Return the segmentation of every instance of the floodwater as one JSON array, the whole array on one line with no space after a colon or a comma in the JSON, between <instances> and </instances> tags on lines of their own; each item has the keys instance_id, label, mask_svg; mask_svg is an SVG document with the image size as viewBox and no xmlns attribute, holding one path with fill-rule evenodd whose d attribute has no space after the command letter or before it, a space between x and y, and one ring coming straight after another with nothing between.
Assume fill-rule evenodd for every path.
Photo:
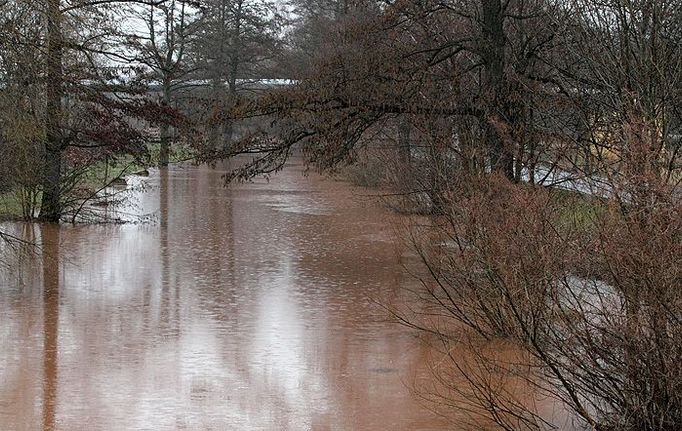
<instances>
[{"instance_id":1,"label":"floodwater","mask_svg":"<svg viewBox=\"0 0 682 431\"><path fill-rule=\"evenodd\" d=\"M410 388L427 377L428 348L408 330L392 322L377 303L394 298L413 280L401 269L405 253L393 236L389 213L346 183L301 174L301 165L292 165L270 180L224 188L220 170L203 167L173 167L140 180L148 186L133 193L136 213L153 215L144 223L63 226L4 224L1 229L45 245L32 255L16 254L7 258L0 282L0 430L436 430L448 427L415 397Z\"/></svg>"}]
</instances>

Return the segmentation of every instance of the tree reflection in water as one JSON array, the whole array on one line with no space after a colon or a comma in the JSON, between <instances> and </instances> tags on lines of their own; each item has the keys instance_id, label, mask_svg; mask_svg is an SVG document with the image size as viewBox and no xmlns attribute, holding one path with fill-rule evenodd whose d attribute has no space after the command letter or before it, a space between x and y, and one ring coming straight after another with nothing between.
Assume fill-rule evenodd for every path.
<instances>
[{"instance_id":1,"label":"tree reflection in water","mask_svg":"<svg viewBox=\"0 0 682 431\"><path fill-rule=\"evenodd\" d=\"M42 246L43 276L43 309L44 323L43 346L43 430L55 430L55 414L57 399L58 369L59 304L60 271L59 250L59 225L41 224Z\"/></svg>"}]
</instances>

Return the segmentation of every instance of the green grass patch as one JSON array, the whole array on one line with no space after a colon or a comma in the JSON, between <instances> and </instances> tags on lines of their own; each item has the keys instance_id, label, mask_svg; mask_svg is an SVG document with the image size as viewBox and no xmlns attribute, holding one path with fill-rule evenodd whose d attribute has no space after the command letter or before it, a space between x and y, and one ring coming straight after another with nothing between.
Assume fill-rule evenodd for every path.
<instances>
[{"instance_id":1,"label":"green grass patch","mask_svg":"<svg viewBox=\"0 0 682 431\"><path fill-rule=\"evenodd\" d=\"M26 220L30 219L36 215L39 205L41 197L41 193L35 188L30 188L18 187L20 188L0 194L0 220Z\"/></svg>"},{"instance_id":2,"label":"green grass patch","mask_svg":"<svg viewBox=\"0 0 682 431\"><path fill-rule=\"evenodd\" d=\"M118 157L114 160L107 160L99 161L86 167L83 170L74 172L73 175L77 176L76 181L79 186L84 187L92 188L96 189L108 184L115 179L121 177L146 169L146 165L143 161L137 160L131 156Z\"/></svg>"},{"instance_id":3,"label":"green grass patch","mask_svg":"<svg viewBox=\"0 0 682 431\"><path fill-rule=\"evenodd\" d=\"M0 220L11 220L18 219L22 218L22 209L21 200L17 192L12 191L0 194Z\"/></svg>"},{"instance_id":4,"label":"green grass patch","mask_svg":"<svg viewBox=\"0 0 682 431\"><path fill-rule=\"evenodd\" d=\"M552 189L552 195L559 207L558 223L560 228L565 229L572 229L582 231L589 231L593 229L597 220L607 210L607 205L604 199L574 191L563 190L559 189Z\"/></svg>"},{"instance_id":5,"label":"green grass patch","mask_svg":"<svg viewBox=\"0 0 682 431\"><path fill-rule=\"evenodd\" d=\"M173 143L170 148L169 159L169 163L176 163L194 159L196 155L196 151L188 145L181 143ZM157 166L158 164L160 152L160 143L152 143L147 145L148 155L148 166Z\"/></svg>"},{"instance_id":6,"label":"green grass patch","mask_svg":"<svg viewBox=\"0 0 682 431\"><path fill-rule=\"evenodd\" d=\"M77 181L79 187L92 189L96 190L110 183L117 178L121 178L131 174L145 170L150 167L158 165L160 145L156 143L148 145L148 153L143 157L134 157L130 155L117 156L115 159L103 160L92 164L86 167L83 171L74 173L79 177ZM171 146L169 157L171 163L175 163L190 160L195 156L194 150L190 146L179 144L175 144Z\"/></svg>"},{"instance_id":7,"label":"green grass patch","mask_svg":"<svg viewBox=\"0 0 682 431\"><path fill-rule=\"evenodd\" d=\"M80 168L65 171L63 177L64 195L65 201L74 202L91 197L97 191L110 184L115 180L145 170L149 167L158 165L160 144L149 144L147 153L141 157L135 157L131 155L123 155L108 159L94 162ZM38 215L41 195L37 187L29 187L16 186L11 190L0 193L0 220L21 220L30 219ZM195 151L186 144L172 144L169 158L171 163L175 163L194 159Z\"/></svg>"}]
</instances>

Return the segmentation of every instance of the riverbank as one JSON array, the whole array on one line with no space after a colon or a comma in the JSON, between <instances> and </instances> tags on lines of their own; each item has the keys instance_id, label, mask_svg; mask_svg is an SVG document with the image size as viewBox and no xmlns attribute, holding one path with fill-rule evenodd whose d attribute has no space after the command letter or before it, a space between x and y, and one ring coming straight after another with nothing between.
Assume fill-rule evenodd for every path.
<instances>
[{"instance_id":1,"label":"riverbank","mask_svg":"<svg viewBox=\"0 0 682 431\"><path fill-rule=\"evenodd\" d=\"M90 202L99 207L104 207L117 202L117 191L111 187L124 187L128 184L126 178L131 175L140 176L147 176L149 168L157 166L159 158L159 144L149 144L145 157L121 156L103 159L83 166L72 171L64 176L64 189L63 196L65 211L64 217L73 222L86 203ZM38 180L30 182L24 181L24 185L16 185L0 194L0 221L27 221L35 219L38 215L40 210L41 194ZM170 163L178 163L193 159L194 154L192 149L185 145L174 145L170 155Z\"/></svg>"}]
</instances>

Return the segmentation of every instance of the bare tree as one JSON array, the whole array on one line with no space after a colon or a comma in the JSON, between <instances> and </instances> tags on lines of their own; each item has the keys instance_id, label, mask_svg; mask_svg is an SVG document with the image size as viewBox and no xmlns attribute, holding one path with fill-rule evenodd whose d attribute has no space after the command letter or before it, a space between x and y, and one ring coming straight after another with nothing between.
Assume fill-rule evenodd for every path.
<instances>
[{"instance_id":1,"label":"bare tree","mask_svg":"<svg viewBox=\"0 0 682 431\"><path fill-rule=\"evenodd\" d=\"M209 147L214 148L229 148L234 132L234 123L228 120L216 121L233 104L239 91L249 88L249 84L260 79L268 77L268 62L274 58L278 42L278 33L281 23L275 3L268 0L207 0L201 4L201 14L197 48L194 53L205 78L211 82L211 93L209 97L210 117Z\"/></svg>"},{"instance_id":2,"label":"bare tree","mask_svg":"<svg viewBox=\"0 0 682 431\"><path fill-rule=\"evenodd\" d=\"M35 42L40 39L41 32L40 27L41 15L32 8L29 2L13 2L0 13L0 101L0 145L5 156L0 163L0 191L4 193L13 192L18 195L23 218L28 219L33 218L38 206L40 179L40 165L42 144L44 137L44 131L40 124L44 111L39 87L32 84L40 80L41 72L40 65L42 54Z\"/></svg>"},{"instance_id":3,"label":"bare tree","mask_svg":"<svg viewBox=\"0 0 682 431\"><path fill-rule=\"evenodd\" d=\"M131 36L131 45L138 53L135 60L143 65L148 69L146 75L152 86L160 85L161 101L162 106L167 107L171 106L173 98L177 92L190 86L189 80L194 77L197 69L194 59L190 58L195 35L198 30L197 22L198 16L197 6L195 2L180 0L171 0L167 2L147 4L142 11L139 5L134 5L131 10L139 21L143 22L145 29L144 34L136 34ZM170 144L170 124L165 122L160 125L160 139L159 166L167 166L169 162Z\"/></svg>"},{"instance_id":4,"label":"bare tree","mask_svg":"<svg viewBox=\"0 0 682 431\"><path fill-rule=\"evenodd\" d=\"M119 2L94 2L82 1L65 3L59 0L40 2L28 0L12 2L17 7L2 16L12 17L5 28L13 43L3 44L3 55L9 68L25 68L20 80L34 93L30 98L15 85L2 92L9 104L16 104L32 116L36 132L32 140L40 143L36 154L40 159L34 172L40 183L39 190L42 194L39 218L45 221L57 222L68 207L80 207L79 179L87 171L86 166L101 160L111 160L115 154L145 154L144 130L137 126L135 119L143 118L157 122L176 122L180 119L170 108L151 103L144 95L146 89L128 81L124 74L131 61L120 48L123 36L118 26L123 8ZM30 70L21 64L28 59L32 59ZM67 196L74 190L78 196Z\"/></svg>"}]
</instances>

